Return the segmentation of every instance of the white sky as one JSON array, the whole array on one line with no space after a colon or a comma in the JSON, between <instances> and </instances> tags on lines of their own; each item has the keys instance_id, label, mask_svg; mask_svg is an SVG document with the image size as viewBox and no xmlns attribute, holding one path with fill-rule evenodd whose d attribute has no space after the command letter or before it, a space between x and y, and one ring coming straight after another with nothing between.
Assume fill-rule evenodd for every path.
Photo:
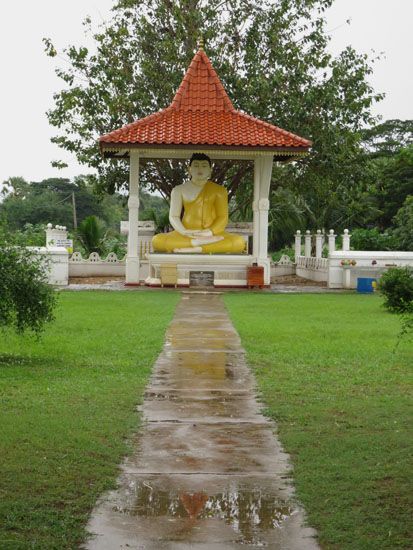
<instances>
[{"instance_id":1,"label":"white sky","mask_svg":"<svg viewBox=\"0 0 413 550\"><path fill-rule=\"evenodd\" d=\"M56 132L48 123L45 112L53 106L52 94L62 89L63 83L54 73L55 61L45 55L42 38L50 37L57 48L61 49L69 44L86 44L82 22L86 15L90 15L95 23L102 21L108 17L113 0L16 0L0 4L0 183L12 176L21 176L32 181L38 181L47 177L73 177L89 170L78 165L74 157L50 143L50 139ZM376 63L371 80L376 91L386 92L386 98L375 107L374 111L384 118L413 119L413 68L411 60L413 49L413 1L408 0L337 0L328 14L328 30L332 30L331 52L336 54L350 43L360 52L385 52L385 58ZM58 159L66 161L70 167L62 170L52 169L50 162ZM351 26L344 24L351 17Z\"/></svg>"}]
</instances>

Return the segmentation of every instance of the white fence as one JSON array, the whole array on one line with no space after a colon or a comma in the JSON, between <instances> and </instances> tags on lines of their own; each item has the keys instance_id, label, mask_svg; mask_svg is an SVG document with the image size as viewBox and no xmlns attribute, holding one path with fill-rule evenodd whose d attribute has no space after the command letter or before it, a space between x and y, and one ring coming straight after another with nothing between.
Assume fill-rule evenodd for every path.
<instances>
[{"instance_id":1,"label":"white fence","mask_svg":"<svg viewBox=\"0 0 413 550\"><path fill-rule=\"evenodd\" d=\"M304 235L304 255L302 255L302 234L298 230L295 237L296 275L310 280L327 282L329 288L345 288L349 289L357 288L357 278L372 278L377 279L387 270L391 267L408 265L413 266L413 252L397 251L350 251L350 232L345 228L342 238L342 250L335 250L336 235L332 229L326 236L319 229L313 236L308 230ZM328 258L323 258L322 253L325 240L328 244Z\"/></svg>"},{"instance_id":2,"label":"white fence","mask_svg":"<svg viewBox=\"0 0 413 550\"><path fill-rule=\"evenodd\" d=\"M296 259L296 274L297 276L312 280L314 281L323 282L328 280L328 258L315 257L297 256Z\"/></svg>"},{"instance_id":3,"label":"white fence","mask_svg":"<svg viewBox=\"0 0 413 550\"><path fill-rule=\"evenodd\" d=\"M115 253L111 253L104 259L100 258L99 254L95 252L90 254L87 260L83 258L80 252L74 252L69 259L69 277L76 277L117 276L125 276L125 259L120 260Z\"/></svg>"}]
</instances>

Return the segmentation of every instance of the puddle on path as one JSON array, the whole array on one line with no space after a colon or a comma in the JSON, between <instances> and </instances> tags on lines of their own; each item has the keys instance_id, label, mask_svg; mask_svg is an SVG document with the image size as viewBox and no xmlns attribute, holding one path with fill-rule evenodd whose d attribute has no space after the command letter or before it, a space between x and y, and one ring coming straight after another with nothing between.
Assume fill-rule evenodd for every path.
<instances>
[{"instance_id":1,"label":"puddle on path","mask_svg":"<svg viewBox=\"0 0 413 550\"><path fill-rule=\"evenodd\" d=\"M187 531L191 524L194 528L202 521L214 519L222 521L227 525L231 527L234 533L234 542L248 544L267 546L263 532L274 529L280 529L284 521L293 513L293 509L283 501L257 487L256 488L238 487L236 483L217 494L208 494L204 491L194 492L171 490L163 490L153 486L148 481L138 481L133 488L135 500L127 509L115 504L113 511L139 518L159 518L164 521L175 520L191 520L179 523L184 524L183 534L187 537ZM179 538L179 527L173 538Z\"/></svg>"}]
</instances>

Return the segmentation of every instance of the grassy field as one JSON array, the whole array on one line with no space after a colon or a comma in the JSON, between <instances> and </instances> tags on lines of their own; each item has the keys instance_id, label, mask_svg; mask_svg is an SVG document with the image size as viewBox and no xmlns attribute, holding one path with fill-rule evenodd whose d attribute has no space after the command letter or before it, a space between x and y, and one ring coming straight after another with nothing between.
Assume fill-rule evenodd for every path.
<instances>
[{"instance_id":1,"label":"grassy field","mask_svg":"<svg viewBox=\"0 0 413 550\"><path fill-rule=\"evenodd\" d=\"M135 408L139 402L152 365L163 344L165 328L170 320L179 295L175 293L115 292L60 293L56 322L49 326L41 340L37 341L0 332L0 458L1 464L0 487L0 549L74 549L83 538L83 526L96 499L103 491L113 487L118 472L117 466L129 447L127 438L138 428L138 417Z\"/></svg>"},{"instance_id":2,"label":"grassy field","mask_svg":"<svg viewBox=\"0 0 413 550\"><path fill-rule=\"evenodd\" d=\"M294 465L294 480L298 497L307 509L310 524L318 529L322 547L326 549L382 549L413 548L410 531L413 493L411 459L413 449L411 395L413 344L405 342L393 353L399 329L398 318L383 310L379 296L347 295L298 295L226 294L225 302L253 366L268 415L277 421L280 438Z\"/></svg>"}]
</instances>

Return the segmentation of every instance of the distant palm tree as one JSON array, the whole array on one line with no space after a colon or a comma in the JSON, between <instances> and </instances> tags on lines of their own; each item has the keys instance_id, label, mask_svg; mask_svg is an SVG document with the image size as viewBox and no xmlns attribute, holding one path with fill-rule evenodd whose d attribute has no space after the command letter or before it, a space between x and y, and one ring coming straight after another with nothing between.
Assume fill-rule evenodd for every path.
<instances>
[{"instance_id":1,"label":"distant palm tree","mask_svg":"<svg viewBox=\"0 0 413 550\"><path fill-rule=\"evenodd\" d=\"M95 252L102 254L104 246L104 242L107 235L107 231L104 222L96 216L92 215L87 217L80 223L77 231L77 235L83 246L88 254Z\"/></svg>"}]
</instances>

